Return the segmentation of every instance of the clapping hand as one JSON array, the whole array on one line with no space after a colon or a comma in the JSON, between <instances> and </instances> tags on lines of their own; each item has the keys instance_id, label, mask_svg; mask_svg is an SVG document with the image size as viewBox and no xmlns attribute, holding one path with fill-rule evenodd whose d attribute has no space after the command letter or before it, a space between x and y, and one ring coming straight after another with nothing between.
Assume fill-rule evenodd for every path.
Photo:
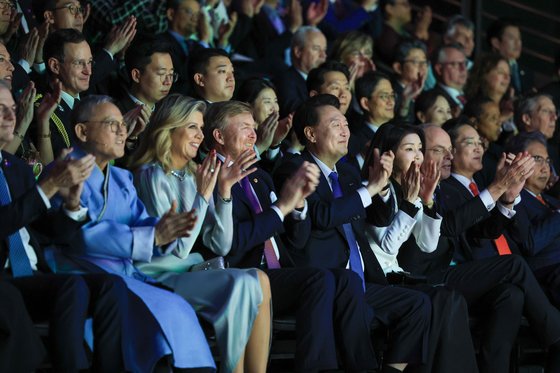
<instances>
[{"instance_id":1,"label":"clapping hand","mask_svg":"<svg viewBox=\"0 0 560 373\"><path fill-rule=\"evenodd\" d=\"M177 212L177 202L173 200L171 207L161 218L155 226L155 245L160 246L168 244L178 238L190 236L190 232L194 227L197 220L196 211L193 209L189 211L180 213Z\"/></svg>"}]
</instances>

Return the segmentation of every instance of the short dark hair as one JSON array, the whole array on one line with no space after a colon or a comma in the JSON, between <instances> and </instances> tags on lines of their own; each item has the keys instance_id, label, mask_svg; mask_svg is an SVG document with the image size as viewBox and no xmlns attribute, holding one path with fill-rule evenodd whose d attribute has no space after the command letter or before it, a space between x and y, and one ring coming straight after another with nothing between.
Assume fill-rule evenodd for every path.
<instances>
[{"instance_id":1,"label":"short dark hair","mask_svg":"<svg viewBox=\"0 0 560 373\"><path fill-rule=\"evenodd\" d=\"M463 113L466 116L470 118L475 118L479 121L483 113L483 106L486 104L495 102L487 96L478 96L469 100L465 106Z\"/></svg>"},{"instance_id":2,"label":"short dark hair","mask_svg":"<svg viewBox=\"0 0 560 373\"><path fill-rule=\"evenodd\" d=\"M269 80L262 78L253 77L248 79L243 82L238 91L236 97L237 100L248 103L252 105L262 90L269 88L276 92L276 88Z\"/></svg>"},{"instance_id":3,"label":"short dark hair","mask_svg":"<svg viewBox=\"0 0 560 373\"><path fill-rule=\"evenodd\" d=\"M539 131L527 132L523 131L515 136L509 139L504 148L505 152L516 154L526 151L530 144L536 142L541 144L547 147L547 141L544 135Z\"/></svg>"},{"instance_id":4,"label":"short dark hair","mask_svg":"<svg viewBox=\"0 0 560 373\"><path fill-rule=\"evenodd\" d=\"M373 92L381 80L386 80L391 81L388 75L381 72L375 71L369 71L363 75L363 76L356 80L355 85L355 96L358 101L363 97L370 98Z\"/></svg>"},{"instance_id":5,"label":"short dark hair","mask_svg":"<svg viewBox=\"0 0 560 373\"><path fill-rule=\"evenodd\" d=\"M156 53L165 53L170 54L170 47L168 43L163 42L154 36L147 34L142 34L141 36L137 35L127 51L125 57L125 64L129 77L132 70L135 69L142 71L151 63L152 56Z\"/></svg>"},{"instance_id":6,"label":"short dark hair","mask_svg":"<svg viewBox=\"0 0 560 373\"><path fill-rule=\"evenodd\" d=\"M426 45L422 42L418 40L412 39L406 39L398 44L396 49L395 49L393 62L398 62L402 64L407 58L411 50L415 49L419 49L423 51L428 58Z\"/></svg>"},{"instance_id":7,"label":"short dark hair","mask_svg":"<svg viewBox=\"0 0 560 373\"><path fill-rule=\"evenodd\" d=\"M305 127L310 126L316 126L319 122L319 113L318 108L326 106L332 106L339 109L340 105L338 98L330 94L320 94L307 99L296 111L293 118L293 128L300 143L304 145L308 142L304 132Z\"/></svg>"},{"instance_id":8,"label":"short dark hair","mask_svg":"<svg viewBox=\"0 0 560 373\"><path fill-rule=\"evenodd\" d=\"M205 48L199 50L190 57L189 62L189 71L191 76L197 73L206 74L207 72L207 67L211 58L216 57L225 57L230 58L230 56L227 52L222 49L214 48Z\"/></svg>"},{"instance_id":9,"label":"short dark hair","mask_svg":"<svg viewBox=\"0 0 560 373\"><path fill-rule=\"evenodd\" d=\"M514 27L519 28L519 22L515 19L506 17L502 17L497 19L487 28L486 33L486 40L490 48L492 48L491 40L494 38L501 40L504 32L507 27Z\"/></svg>"},{"instance_id":10,"label":"short dark hair","mask_svg":"<svg viewBox=\"0 0 560 373\"><path fill-rule=\"evenodd\" d=\"M74 29L58 29L51 33L47 38L44 45L43 52L43 59L46 63L50 58L55 58L61 62L64 61L65 54L64 52L64 48L66 44L71 43L78 44L82 42L86 41L84 35L80 32ZM47 67L47 72L51 73L50 71Z\"/></svg>"},{"instance_id":11,"label":"short dark hair","mask_svg":"<svg viewBox=\"0 0 560 373\"><path fill-rule=\"evenodd\" d=\"M348 67L344 64L340 62L331 60L325 62L319 66L311 70L308 75L306 83L308 92L314 90L318 92L320 88L325 82L324 77L327 73L331 72L336 71L343 73L349 81L350 79L350 73Z\"/></svg>"},{"instance_id":12,"label":"short dark hair","mask_svg":"<svg viewBox=\"0 0 560 373\"><path fill-rule=\"evenodd\" d=\"M455 141L457 140L459 133L459 129L463 126L468 125L474 128L474 126L472 122L469 118L464 115L460 115L460 116L456 118L452 118L447 121L442 125L442 129L446 131L450 137L451 142L453 147L455 147Z\"/></svg>"}]
</instances>

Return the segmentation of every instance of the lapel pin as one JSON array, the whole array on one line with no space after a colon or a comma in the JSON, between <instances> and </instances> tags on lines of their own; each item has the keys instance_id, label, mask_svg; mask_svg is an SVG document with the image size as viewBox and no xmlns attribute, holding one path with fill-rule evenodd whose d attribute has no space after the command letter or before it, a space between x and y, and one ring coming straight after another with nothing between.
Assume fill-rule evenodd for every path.
<instances>
[{"instance_id":1,"label":"lapel pin","mask_svg":"<svg viewBox=\"0 0 560 373\"><path fill-rule=\"evenodd\" d=\"M254 183L258 183L258 179L256 178L254 178L253 181Z\"/></svg>"}]
</instances>

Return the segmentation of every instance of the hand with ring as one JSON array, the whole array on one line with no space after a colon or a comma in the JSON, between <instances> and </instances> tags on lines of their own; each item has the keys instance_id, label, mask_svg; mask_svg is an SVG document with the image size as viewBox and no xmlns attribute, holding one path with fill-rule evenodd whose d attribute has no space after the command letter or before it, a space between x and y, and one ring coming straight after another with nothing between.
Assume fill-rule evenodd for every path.
<instances>
[{"instance_id":1,"label":"hand with ring","mask_svg":"<svg viewBox=\"0 0 560 373\"><path fill-rule=\"evenodd\" d=\"M198 167L196 173L196 177L197 191L204 197L206 201L209 201L214 190L217 180L217 176L221 167L221 162L217 158L216 150L212 150Z\"/></svg>"}]
</instances>

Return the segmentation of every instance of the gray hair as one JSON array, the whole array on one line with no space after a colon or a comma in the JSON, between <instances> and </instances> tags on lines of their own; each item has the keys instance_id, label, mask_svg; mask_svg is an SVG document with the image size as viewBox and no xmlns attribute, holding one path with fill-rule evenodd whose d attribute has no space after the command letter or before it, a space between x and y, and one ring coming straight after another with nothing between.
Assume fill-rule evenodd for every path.
<instances>
[{"instance_id":1,"label":"gray hair","mask_svg":"<svg viewBox=\"0 0 560 373\"><path fill-rule=\"evenodd\" d=\"M537 93L526 96L520 99L517 104L514 115L514 121L517 126L521 129L525 129L525 124L523 121L523 114L531 115L538 107L540 98L548 98L552 101L552 97L550 95L541 93Z\"/></svg>"},{"instance_id":2,"label":"gray hair","mask_svg":"<svg viewBox=\"0 0 560 373\"><path fill-rule=\"evenodd\" d=\"M322 31L318 28L314 26L303 26L299 28L298 28L292 38L291 48L292 50L297 47L304 47L308 34L312 33L313 32L317 32L322 34Z\"/></svg>"},{"instance_id":3,"label":"gray hair","mask_svg":"<svg viewBox=\"0 0 560 373\"><path fill-rule=\"evenodd\" d=\"M529 146L534 143L539 143L546 147L547 145L547 141L544 135L539 131L534 131L532 132L522 132L515 136L510 139L507 143L504 150L507 152L515 154L526 151Z\"/></svg>"},{"instance_id":4,"label":"gray hair","mask_svg":"<svg viewBox=\"0 0 560 373\"><path fill-rule=\"evenodd\" d=\"M447 23L446 28L445 35L450 38L455 34L457 26L462 26L474 32L474 28L475 28L474 24L471 20L467 18L462 15L458 14L450 18Z\"/></svg>"},{"instance_id":5,"label":"gray hair","mask_svg":"<svg viewBox=\"0 0 560 373\"><path fill-rule=\"evenodd\" d=\"M74 125L78 123L82 123L89 120L93 114L96 107L102 104L107 103L115 103L114 99L109 96L105 95L89 95L81 99L79 104L75 107L72 113L72 118L71 123Z\"/></svg>"},{"instance_id":6,"label":"gray hair","mask_svg":"<svg viewBox=\"0 0 560 373\"><path fill-rule=\"evenodd\" d=\"M447 56L446 54L448 49L454 49L459 51L464 54L464 47L457 43L449 43L451 44L446 44L437 49L435 55L434 53L435 59L433 62L434 66L436 64L441 64L446 62Z\"/></svg>"}]
</instances>

